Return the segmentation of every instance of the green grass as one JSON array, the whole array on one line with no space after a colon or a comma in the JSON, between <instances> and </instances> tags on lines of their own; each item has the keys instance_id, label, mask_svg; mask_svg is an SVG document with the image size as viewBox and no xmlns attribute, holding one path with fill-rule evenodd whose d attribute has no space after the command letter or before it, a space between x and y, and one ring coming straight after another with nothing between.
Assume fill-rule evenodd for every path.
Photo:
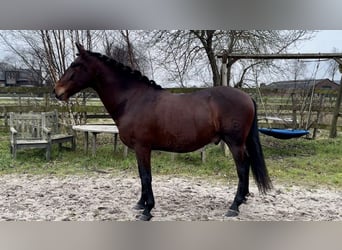
<instances>
[{"instance_id":1,"label":"green grass","mask_svg":"<svg viewBox=\"0 0 342 250\"><path fill-rule=\"evenodd\" d=\"M321 139L313 140L299 139L283 140L271 139L266 137L262 137L263 141L265 157L271 176L282 182L297 184L304 184L312 186L319 185L323 185L329 187L342 187L342 141L341 137L334 139Z\"/></svg>"},{"instance_id":2,"label":"green grass","mask_svg":"<svg viewBox=\"0 0 342 250\"><path fill-rule=\"evenodd\" d=\"M278 183L342 188L342 138L309 140L303 139L280 140L265 136L261 136L266 162L271 178ZM115 173L122 172L137 175L136 161L134 153L130 152L127 158L123 158L123 146L119 147L118 152L113 153L112 138L105 135L100 135L98 149L94 157L84 152L82 138L80 134L76 152L64 149L59 151L57 145L53 146L51 162L45 160L44 150L32 150L18 151L16 160L12 159L9 150L9 135L3 132L0 136L0 174L20 173L33 174L74 175L91 174L97 172ZM230 156L225 158L219 146L209 145L206 151L206 162L202 163L199 151L187 154L176 154L173 160L171 153L159 152L152 152L152 170L154 175L169 175L198 176L210 179L219 179L235 183L237 179L234 163Z\"/></svg>"}]
</instances>

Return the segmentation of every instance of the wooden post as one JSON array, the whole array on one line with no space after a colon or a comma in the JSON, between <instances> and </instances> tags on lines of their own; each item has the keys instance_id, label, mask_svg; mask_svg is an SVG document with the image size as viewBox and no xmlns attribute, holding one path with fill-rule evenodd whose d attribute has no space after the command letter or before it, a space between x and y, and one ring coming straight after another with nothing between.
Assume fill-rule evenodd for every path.
<instances>
[{"instance_id":1,"label":"wooden post","mask_svg":"<svg viewBox=\"0 0 342 250\"><path fill-rule=\"evenodd\" d=\"M341 101L342 99L342 78L341 76L340 84L338 92L337 98L333 115L332 122L331 126L330 133L329 137L331 138L335 138L337 135L337 122L339 114Z\"/></svg>"},{"instance_id":2,"label":"wooden post","mask_svg":"<svg viewBox=\"0 0 342 250\"><path fill-rule=\"evenodd\" d=\"M97 136L97 132L93 132L92 135L92 156L95 156L96 152L96 148Z\"/></svg>"},{"instance_id":3,"label":"wooden post","mask_svg":"<svg viewBox=\"0 0 342 250\"><path fill-rule=\"evenodd\" d=\"M43 96L44 96L45 106L45 110L48 111L50 107L50 101L49 103L50 98L48 93L44 93Z\"/></svg>"},{"instance_id":4,"label":"wooden post","mask_svg":"<svg viewBox=\"0 0 342 250\"><path fill-rule=\"evenodd\" d=\"M342 98L342 77L341 75L339 90L338 88L338 93L337 97L334 111L332 121L329 138L335 138L337 135L337 121L339 116L340 106ZM339 62L339 70L341 74L342 72L342 60L339 58L334 58L334 59L338 64Z\"/></svg>"},{"instance_id":5,"label":"wooden post","mask_svg":"<svg viewBox=\"0 0 342 250\"><path fill-rule=\"evenodd\" d=\"M322 94L320 94L319 103L319 107L317 111L315 126L313 130L313 134L312 138L315 139L317 134L317 129L318 131L317 125L319 122L321 115L324 98L324 95Z\"/></svg>"},{"instance_id":6,"label":"wooden post","mask_svg":"<svg viewBox=\"0 0 342 250\"><path fill-rule=\"evenodd\" d=\"M228 86L227 73L227 66L228 58L226 54L225 53L222 57L221 75L221 85L224 86ZM225 142L222 141L221 144L222 149L226 157L229 156L229 149Z\"/></svg>"},{"instance_id":7,"label":"wooden post","mask_svg":"<svg viewBox=\"0 0 342 250\"><path fill-rule=\"evenodd\" d=\"M228 86L227 73L227 64L228 58L226 54L222 56L222 60L221 73L221 85L224 86Z\"/></svg>"},{"instance_id":8,"label":"wooden post","mask_svg":"<svg viewBox=\"0 0 342 250\"><path fill-rule=\"evenodd\" d=\"M297 110L295 109L297 109L296 105L297 107L296 101L294 95L294 91L292 94L291 92L292 108L292 127L293 129L297 129L298 125L297 127L298 124L297 123Z\"/></svg>"}]
</instances>

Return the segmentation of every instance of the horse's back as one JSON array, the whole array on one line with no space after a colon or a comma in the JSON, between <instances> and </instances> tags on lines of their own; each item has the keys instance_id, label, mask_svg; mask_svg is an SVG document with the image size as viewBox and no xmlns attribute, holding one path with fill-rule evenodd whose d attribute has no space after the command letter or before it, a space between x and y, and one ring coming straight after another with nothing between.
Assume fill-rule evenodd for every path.
<instances>
[{"instance_id":1,"label":"horse's back","mask_svg":"<svg viewBox=\"0 0 342 250\"><path fill-rule=\"evenodd\" d=\"M221 103L226 107L229 106L237 105L236 108L239 107L246 107L248 108L253 107L253 103L251 97L246 93L241 90L235 88L222 86L218 86L220 87L216 87L209 89L211 95L216 102Z\"/></svg>"},{"instance_id":2,"label":"horse's back","mask_svg":"<svg viewBox=\"0 0 342 250\"><path fill-rule=\"evenodd\" d=\"M228 121L230 122L249 123L254 115L254 105L250 96L241 90L229 87L220 86L206 89L187 94L176 94L166 93L164 97L159 99L157 111L158 117L162 117L169 123L175 123L184 125L189 124L196 126L210 128L212 127L217 130Z\"/></svg>"}]
</instances>

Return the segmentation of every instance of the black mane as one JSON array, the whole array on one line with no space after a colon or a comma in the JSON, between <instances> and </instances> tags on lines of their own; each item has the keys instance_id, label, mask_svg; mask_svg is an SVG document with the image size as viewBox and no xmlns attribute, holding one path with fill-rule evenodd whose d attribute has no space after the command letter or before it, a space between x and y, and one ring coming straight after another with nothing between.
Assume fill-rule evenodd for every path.
<instances>
[{"instance_id":1,"label":"black mane","mask_svg":"<svg viewBox=\"0 0 342 250\"><path fill-rule=\"evenodd\" d=\"M140 71L136 70L134 70L130 67L121 63L110 57L96 52L87 51L89 54L97 58L104 63L109 66L113 67L118 70L120 71L125 75L141 82L147 84L155 89L161 89L163 88L154 81L155 80L150 80L147 76L143 75Z\"/></svg>"}]
</instances>

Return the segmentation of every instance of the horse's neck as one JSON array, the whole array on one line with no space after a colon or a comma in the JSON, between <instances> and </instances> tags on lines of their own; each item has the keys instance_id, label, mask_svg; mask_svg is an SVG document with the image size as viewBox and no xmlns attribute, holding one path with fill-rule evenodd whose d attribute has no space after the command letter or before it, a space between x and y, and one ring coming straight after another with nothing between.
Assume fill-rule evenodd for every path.
<instances>
[{"instance_id":1,"label":"horse's neck","mask_svg":"<svg viewBox=\"0 0 342 250\"><path fill-rule=\"evenodd\" d=\"M148 90L148 87L144 86L133 86L128 88L124 88L118 85L116 85L110 82L103 82L94 88L98 94L103 104L108 112L118 125L120 119L124 112L127 105L135 99L139 97L143 92Z\"/></svg>"}]
</instances>

